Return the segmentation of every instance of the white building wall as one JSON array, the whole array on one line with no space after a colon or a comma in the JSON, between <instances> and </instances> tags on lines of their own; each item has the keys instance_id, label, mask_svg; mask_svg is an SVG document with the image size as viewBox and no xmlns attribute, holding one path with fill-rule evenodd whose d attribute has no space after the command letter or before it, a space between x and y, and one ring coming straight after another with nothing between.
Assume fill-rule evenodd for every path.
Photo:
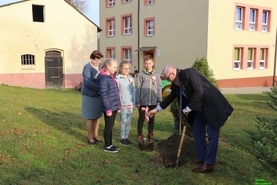
<instances>
[{"instance_id":1,"label":"white building wall","mask_svg":"<svg viewBox=\"0 0 277 185\"><path fill-rule=\"evenodd\" d=\"M0 22L1 26L0 33L0 74L14 75L17 74L41 74L45 72L45 67L44 62L45 52L52 49L61 51L63 58L64 69L65 79L65 84L68 83L72 86L71 82L77 76L71 77L69 75L78 75L78 84L82 79L81 74L84 65L90 60L89 57L92 51L97 49L97 26L63 0L31 0L0 7ZM37 5L44 5L44 22L33 22L32 11L32 4ZM31 68L21 67L21 55L30 54L35 55L35 66Z\"/></svg>"}]
</instances>

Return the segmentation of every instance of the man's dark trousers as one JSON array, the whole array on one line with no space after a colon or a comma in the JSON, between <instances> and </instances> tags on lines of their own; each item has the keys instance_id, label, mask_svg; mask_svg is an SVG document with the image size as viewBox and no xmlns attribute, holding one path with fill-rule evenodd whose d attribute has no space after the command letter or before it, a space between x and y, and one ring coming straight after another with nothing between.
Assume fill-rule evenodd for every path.
<instances>
[{"instance_id":1,"label":"man's dark trousers","mask_svg":"<svg viewBox=\"0 0 277 185\"><path fill-rule=\"evenodd\" d=\"M194 142L196 150L196 155L198 160L203 160L204 164L213 165L215 164L217 152L218 145L219 133L220 128L216 128L203 117L201 113L197 112L196 112L193 126L193 130ZM208 144L207 146L206 135L206 130L207 128L208 138Z\"/></svg>"}]
</instances>

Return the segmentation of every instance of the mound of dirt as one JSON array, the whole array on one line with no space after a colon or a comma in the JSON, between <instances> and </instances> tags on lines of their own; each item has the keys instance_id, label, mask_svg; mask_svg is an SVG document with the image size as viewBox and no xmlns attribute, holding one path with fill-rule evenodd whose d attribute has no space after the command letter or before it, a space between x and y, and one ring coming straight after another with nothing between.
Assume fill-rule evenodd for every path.
<instances>
[{"instance_id":1,"label":"mound of dirt","mask_svg":"<svg viewBox=\"0 0 277 185\"><path fill-rule=\"evenodd\" d=\"M158 162L163 164L166 167L176 167L177 154L181 137L180 133L176 133L171 136L165 140L161 141L158 142L157 149L158 153L159 153L157 157ZM195 149L193 141L193 139L191 136L185 135L179 159L178 166L186 165L190 162L194 160L196 156L195 153Z\"/></svg>"}]
</instances>

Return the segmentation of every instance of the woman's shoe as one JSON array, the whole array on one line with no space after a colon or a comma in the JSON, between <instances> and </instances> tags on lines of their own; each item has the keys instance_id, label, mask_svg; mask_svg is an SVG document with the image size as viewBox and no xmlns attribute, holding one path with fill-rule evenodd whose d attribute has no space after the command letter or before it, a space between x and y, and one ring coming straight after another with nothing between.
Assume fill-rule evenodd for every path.
<instances>
[{"instance_id":1,"label":"woman's shoe","mask_svg":"<svg viewBox=\"0 0 277 185\"><path fill-rule=\"evenodd\" d=\"M87 141L89 145L94 145L98 143L96 141L90 142L88 138L88 141Z\"/></svg>"},{"instance_id":2,"label":"woman's shoe","mask_svg":"<svg viewBox=\"0 0 277 185\"><path fill-rule=\"evenodd\" d=\"M93 139L96 141L94 142L102 143L102 140L99 140L93 137Z\"/></svg>"}]
</instances>

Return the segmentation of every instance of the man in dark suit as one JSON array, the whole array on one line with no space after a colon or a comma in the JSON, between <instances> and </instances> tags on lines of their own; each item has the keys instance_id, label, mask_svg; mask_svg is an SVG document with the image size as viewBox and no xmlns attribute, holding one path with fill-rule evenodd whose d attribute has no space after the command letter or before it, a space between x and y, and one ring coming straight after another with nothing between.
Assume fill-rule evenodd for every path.
<instances>
[{"instance_id":1,"label":"man in dark suit","mask_svg":"<svg viewBox=\"0 0 277 185\"><path fill-rule=\"evenodd\" d=\"M197 160L193 162L201 165L191 171L203 173L213 171L216 159L220 127L224 124L233 111L232 107L218 89L207 80L203 75L193 68L189 68L181 70L169 65L167 65L163 70L161 74L168 80L172 82L171 93L154 109L149 112L150 117L168 106L177 97L182 108L183 115L188 115L189 119L193 121L193 127L192 127ZM206 142L206 131L208 134L208 146Z\"/></svg>"}]
</instances>

